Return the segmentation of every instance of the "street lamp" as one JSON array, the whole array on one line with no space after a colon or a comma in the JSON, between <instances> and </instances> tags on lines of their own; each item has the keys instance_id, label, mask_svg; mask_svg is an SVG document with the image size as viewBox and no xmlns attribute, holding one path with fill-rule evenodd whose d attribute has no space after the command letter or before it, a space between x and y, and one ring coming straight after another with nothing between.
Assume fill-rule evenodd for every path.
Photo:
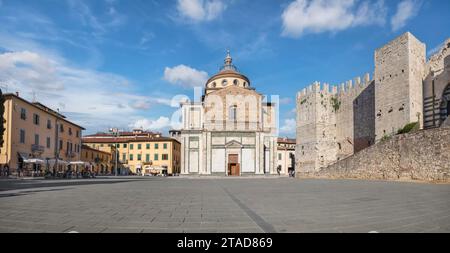
<instances>
[{"instance_id":1,"label":"street lamp","mask_svg":"<svg viewBox=\"0 0 450 253\"><path fill-rule=\"evenodd\" d=\"M112 135L115 137L116 142L115 143L114 149L115 163L115 176L117 176L118 172L117 163L118 163L117 159L118 161L117 143L118 145L117 140L118 135L119 137L119 130L116 128L110 128L109 132L113 134Z\"/></svg>"}]
</instances>

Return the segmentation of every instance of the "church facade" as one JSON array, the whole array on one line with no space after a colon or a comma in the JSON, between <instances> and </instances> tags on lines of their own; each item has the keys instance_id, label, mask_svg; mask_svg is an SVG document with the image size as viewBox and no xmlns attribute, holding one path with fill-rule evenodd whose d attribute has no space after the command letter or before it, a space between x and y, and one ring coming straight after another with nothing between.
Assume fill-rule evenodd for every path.
<instances>
[{"instance_id":1,"label":"church facade","mask_svg":"<svg viewBox=\"0 0 450 253\"><path fill-rule=\"evenodd\" d=\"M182 128L180 132L182 169L180 174L189 175L241 176L250 175L265 175L276 174L277 136L277 105L271 102L267 102L265 97L253 88L249 79L239 71L232 63L232 58L228 52L223 66L217 74L209 78L205 85L202 97L200 101L181 103L182 121Z\"/></svg>"}]
</instances>

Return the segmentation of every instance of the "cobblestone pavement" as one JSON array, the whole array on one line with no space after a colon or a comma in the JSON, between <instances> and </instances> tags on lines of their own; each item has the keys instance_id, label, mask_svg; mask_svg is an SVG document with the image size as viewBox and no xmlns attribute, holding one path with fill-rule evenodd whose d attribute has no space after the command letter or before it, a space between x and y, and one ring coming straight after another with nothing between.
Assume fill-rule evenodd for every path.
<instances>
[{"instance_id":1,"label":"cobblestone pavement","mask_svg":"<svg viewBox=\"0 0 450 253\"><path fill-rule=\"evenodd\" d=\"M413 183L347 180L301 180L289 178L239 178L234 179L192 178L122 177L75 180L0 180L0 232L213 232L357 232L366 233L371 231L384 232L450 232L450 185L419 184Z\"/></svg>"}]
</instances>

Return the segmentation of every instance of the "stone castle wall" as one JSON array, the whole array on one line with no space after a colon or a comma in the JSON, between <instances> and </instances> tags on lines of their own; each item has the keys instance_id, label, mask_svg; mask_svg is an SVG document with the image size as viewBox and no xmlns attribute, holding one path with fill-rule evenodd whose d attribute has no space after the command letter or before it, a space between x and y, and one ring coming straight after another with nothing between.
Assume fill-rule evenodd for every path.
<instances>
[{"instance_id":1,"label":"stone castle wall","mask_svg":"<svg viewBox=\"0 0 450 253\"><path fill-rule=\"evenodd\" d=\"M424 79L423 85L424 109L424 128L430 128L440 126L444 120L443 117L445 114L443 110L450 99L450 88L450 39L448 39L438 53L432 56L427 64L427 73Z\"/></svg>"},{"instance_id":2,"label":"stone castle wall","mask_svg":"<svg viewBox=\"0 0 450 253\"><path fill-rule=\"evenodd\" d=\"M342 160L328 167L316 172L306 173L301 173L299 177L351 178L376 180L415 180L435 182L450 182L450 128L434 128L436 129L424 130L409 134L399 135L395 136L388 140L382 141L344 160Z\"/></svg>"},{"instance_id":3,"label":"stone castle wall","mask_svg":"<svg viewBox=\"0 0 450 253\"><path fill-rule=\"evenodd\" d=\"M421 121L417 113L422 113L422 79L426 62L425 54L426 48L424 44L419 41L410 33L406 33L390 42L381 48L375 51L375 72L374 76L375 84L375 108L376 112L375 129L375 134L376 140L381 140L384 136L394 134L408 123Z\"/></svg>"},{"instance_id":4,"label":"stone castle wall","mask_svg":"<svg viewBox=\"0 0 450 253\"><path fill-rule=\"evenodd\" d=\"M369 74L366 74L361 82L360 77L339 86L331 86L328 84L321 84L317 82L298 93L297 100L297 138L298 142L296 151L297 167L305 171L312 171L325 166L332 164L337 160L343 159L353 154L356 148L357 151L373 144L374 134L373 126L374 104L374 82L370 80Z\"/></svg>"},{"instance_id":5,"label":"stone castle wall","mask_svg":"<svg viewBox=\"0 0 450 253\"><path fill-rule=\"evenodd\" d=\"M367 74L362 78L356 78L337 87L316 82L297 94L297 133L296 166L298 173L316 171L322 168L331 165L369 147L384 138L394 135L409 123L419 122L421 128L427 128L430 120L439 123L433 127L439 126L447 117L449 110L447 106L450 102L450 40L448 40L438 54L432 57L428 63L426 59L426 45L407 32L375 51L374 57L375 67L373 79ZM437 75L430 77L430 69L440 69ZM435 85L432 92L430 89L432 80Z\"/></svg>"},{"instance_id":6,"label":"stone castle wall","mask_svg":"<svg viewBox=\"0 0 450 253\"><path fill-rule=\"evenodd\" d=\"M337 160L343 159L364 148L372 144L373 144L374 129L374 82L370 80L370 75L366 73L362 82L360 77L355 78L354 82L348 81L346 85L341 84L340 91L336 94L335 103L338 103L339 105L336 111L336 146L338 150Z\"/></svg>"}]
</instances>

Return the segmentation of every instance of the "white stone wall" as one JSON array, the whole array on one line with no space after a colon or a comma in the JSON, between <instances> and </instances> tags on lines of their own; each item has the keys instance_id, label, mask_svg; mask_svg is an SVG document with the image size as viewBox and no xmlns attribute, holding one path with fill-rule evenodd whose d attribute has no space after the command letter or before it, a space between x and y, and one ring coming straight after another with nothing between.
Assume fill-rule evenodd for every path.
<instances>
[{"instance_id":1,"label":"white stone wall","mask_svg":"<svg viewBox=\"0 0 450 253\"><path fill-rule=\"evenodd\" d=\"M317 116L316 111L316 101L317 93L313 91L313 86L310 86L297 94L297 132L296 138L297 142L296 155L296 170L301 171L314 171L316 167L316 160L318 156L316 148L317 138L317 125L316 120Z\"/></svg>"},{"instance_id":2,"label":"white stone wall","mask_svg":"<svg viewBox=\"0 0 450 253\"><path fill-rule=\"evenodd\" d=\"M245 173L254 173L255 171L255 149L253 148L246 148L242 149L242 172Z\"/></svg>"},{"instance_id":3,"label":"white stone wall","mask_svg":"<svg viewBox=\"0 0 450 253\"><path fill-rule=\"evenodd\" d=\"M376 141L380 140L383 136L394 134L408 123L420 121L418 114L423 115L422 112L423 107L422 102L422 78L425 66L425 45L419 41L411 33L406 33L381 48L375 51L375 106L376 114L375 127Z\"/></svg>"},{"instance_id":4,"label":"white stone wall","mask_svg":"<svg viewBox=\"0 0 450 253\"><path fill-rule=\"evenodd\" d=\"M212 154L211 158L212 162L212 170L210 170L214 173L226 173L226 157L225 148L214 148L216 149L212 149Z\"/></svg>"}]
</instances>

